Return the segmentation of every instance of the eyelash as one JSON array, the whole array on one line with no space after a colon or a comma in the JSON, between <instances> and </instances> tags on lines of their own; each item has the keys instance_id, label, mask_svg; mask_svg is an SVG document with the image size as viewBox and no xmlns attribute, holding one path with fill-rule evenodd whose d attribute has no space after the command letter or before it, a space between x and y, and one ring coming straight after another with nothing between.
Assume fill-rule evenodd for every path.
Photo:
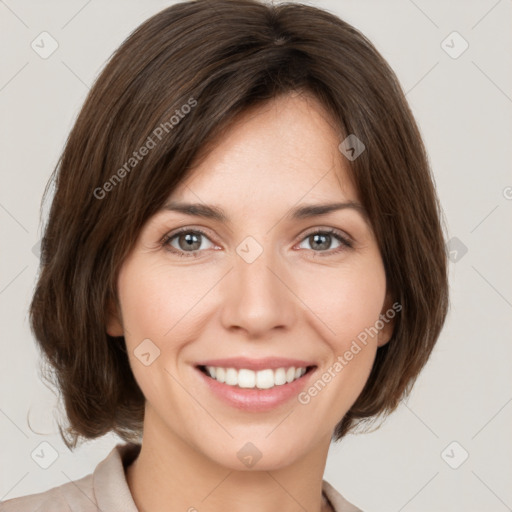
<instances>
[{"instance_id":1,"label":"eyelash","mask_svg":"<svg viewBox=\"0 0 512 512\"><path fill-rule=\"evenodd\" d=\"M348 239L341 235L337 229L330 228L308 232L300 241L301 242L313 235L320 234L325 234L330 235L337 239L341 244L340 247L333 250L325 251L316 251L312 250L315 255L322 257L335 255L345 250L353 248L353 244ZM186 227L173 232L166 234L162 239L160 243L166 250L181 257L197 257L201 250L189 251L180 251L171 246L170 243L174 238L184 233L189 233L200 234L209 240L208 235L200 229L193 229Z\"/></svg>"}]
</instances>

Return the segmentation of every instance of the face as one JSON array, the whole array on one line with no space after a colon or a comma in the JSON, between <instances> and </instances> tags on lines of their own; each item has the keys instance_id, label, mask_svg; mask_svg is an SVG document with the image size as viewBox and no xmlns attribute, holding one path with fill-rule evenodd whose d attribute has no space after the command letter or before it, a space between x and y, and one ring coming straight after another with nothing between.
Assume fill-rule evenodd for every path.
<instances>
[{"instance_id":1,"label":"face","mask_svg":"<svg viewBox=\"0 0 512 512\"><path fill-rule=\"evenodd\" d=\"M342 138L316 99L295 93L274 100L245 113L170 196L167 204L195 203L225 215L198 215L202 210L177 211L165 208L147 221L130 255L123 263L118 280L119 311L110 318L107 330L112 336L124 335L134 376L146 398L144 433L181 441L211 461L232 469L243 469L239 450L256 451L249 442L263 455L256 468L268 470L287 465L328 444L335 426L359 396L369 375L378 347L389 341L393 321L379 321L390 307L382 258L370 226L359 208L348 206L325 213L294 215L296 208L337 203L359 204L358 192L349 178L345 157L337 150Z\"/></svg>"}]
</instances>

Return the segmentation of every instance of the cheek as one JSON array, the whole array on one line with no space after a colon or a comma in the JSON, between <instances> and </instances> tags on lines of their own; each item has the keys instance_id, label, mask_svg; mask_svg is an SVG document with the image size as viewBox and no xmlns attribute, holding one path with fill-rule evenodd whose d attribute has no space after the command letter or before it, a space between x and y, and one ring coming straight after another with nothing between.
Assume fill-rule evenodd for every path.
<instances>
[{"instance_id":1,"label":"cheek","mask_svg":"<svg viewBox=\"0 0 512 512\"><path fill-rule=\"evenodd\" d=\"M299 402L314 411L315 416L330 418L325 423L327 428L334 427L353 404L363 389L370 374L374 362L377 349L377 332L374 328L381 312L385 296L385 276L383 267L373 260L371 264L346 266L316 272L309 275L309 280L301 283L301 293L305 303L312 306L314 314L309 316L314 331L323 333L322 351L325 355L321 371L299 397Z\"/></svg>"},{"instance_id":2,"label":"cheek","mask_svg":"<svg viewBox=\"0 0 512 512\"><path fill-rule=\"evenodd\" d=\"M324 324L323 330L332 348L339 352L345 351L353 339L370 327L375 325L383 306L386 289L386 285L384 269L379 259L372 258L353 260L353 263L341 264L337 267L319 267L307 274L303 273L298 275L299 296L304 298L304 302L311 308L320 323Z\"/></svg>"},{"instance_id":3,"label":"cheek","mask_svg":"<svg viewBox=\"0 0 512 512\"><path fill-rule=\"evenodd\" d=\"M127 330L131 335L133 341L141 337L154 339L162 342L170 337L170 333L179 327L182 319L190 314L200 298L208 290L207 283L197 277L189 268L177 269L170 269L168 265L158 263L153 265L127 265L119 279L119 289L124 322Z\"/></svg>"},{"instance_id":4,"label":"cheek","mask_svg":"<svg viewBox=\"0 0 512 512\"><path fill-rule=\"evenodd\" d=\"M125 341L133 373L139 386L150 403L158 403L162 397L161 388L169 385L171 375L176 375L176 359L192 332L190 321L193 316L194 306L200 298L200 288L206 286L193 279L193 274L188 270L178 271L160 263L150 264L133 260L124 266L119 276L118 285L125 331ZM173 400L169 395L166 399Z\"/></svg>"}]
</instances>

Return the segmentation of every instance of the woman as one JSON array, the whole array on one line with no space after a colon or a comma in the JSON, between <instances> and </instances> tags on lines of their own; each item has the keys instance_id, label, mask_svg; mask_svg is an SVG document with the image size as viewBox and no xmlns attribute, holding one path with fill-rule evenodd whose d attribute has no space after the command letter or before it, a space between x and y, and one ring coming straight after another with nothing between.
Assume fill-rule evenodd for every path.
<instances>
[{"instance_id":1,"label":"woman","mask_svg":"<svg viewBox=\"0 0 512 512\"><path fill-rule=\"evenodd\" d=\"M447 270L440 210L420 133L393 71L366 38L347 23L320 9L298 4L272 6L252 0L200 0L175 4L143 23L117 50L91 91L71 133L56 171L56 189L42 244L42 267L30 310L32 331L54 370L55 381L63 397L70 426L60 431L68 447L113 431L123 439L90 475L38 494L3 502L4 511L59 509L117 511L211 510L312 511L360 511L322 478L330 444L381 415L389 414L409 391L428 358L442 329L448 306Z\"/></svg>"}]
</instances>

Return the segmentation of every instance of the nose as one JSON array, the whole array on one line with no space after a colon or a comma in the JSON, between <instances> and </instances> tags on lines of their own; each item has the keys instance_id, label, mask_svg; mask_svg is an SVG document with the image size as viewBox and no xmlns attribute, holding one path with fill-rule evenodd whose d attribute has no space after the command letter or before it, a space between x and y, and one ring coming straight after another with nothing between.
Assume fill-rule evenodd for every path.
<instances>
[{"instance_id":1,"label":"nose","mask_svg":"<svg viewBox=\"0 0 512 512\"><path fill-rule=\"evenodd\" d=\"M243 330L249 338L260 338L264 337L276 329L290 329L298 317L298 305L299 301L293 292L293 286L289 268L279 262L279 258L274 255L270 249L266 248L255 260L250 263L236 253L234 260L234 267L224 281L221 318L224 328L231 330Z\"/></svg>"}]
</instances>

